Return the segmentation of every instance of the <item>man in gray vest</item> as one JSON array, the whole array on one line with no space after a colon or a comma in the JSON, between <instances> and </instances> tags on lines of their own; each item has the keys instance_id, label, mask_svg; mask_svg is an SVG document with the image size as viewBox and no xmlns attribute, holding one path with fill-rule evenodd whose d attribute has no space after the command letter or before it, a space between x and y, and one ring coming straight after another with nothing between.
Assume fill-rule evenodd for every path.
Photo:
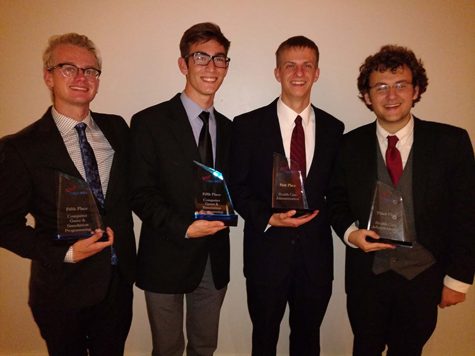
<instances>
[{"instance_id":1,"label":"man in gray vest","mask_svg":"<svg viewBox=\"0 0 475 356\"><path fill-rule=\"evenodd\" d=\"M408 48L387 45L374 55L368 57L360 68L358 87L361 99L376 116L376 121L356 129L345 135L336 167L329 196L332 226L346 245L346 285L348 314L354 336L353 355L381 355L387 345L389 355L421 355L423 347L435 329L437 316L437 305L442 308L463 302L473 280L475 265L475 166L472 146L467 131L456 127L421 120L411 115L411 109L426 90L428 81L422 62ZM384 234L367 229L376 181L392 186L402 197L406 226L405 237L411 241L412 248L380 241Z\"/></svg>"}]
</instances>

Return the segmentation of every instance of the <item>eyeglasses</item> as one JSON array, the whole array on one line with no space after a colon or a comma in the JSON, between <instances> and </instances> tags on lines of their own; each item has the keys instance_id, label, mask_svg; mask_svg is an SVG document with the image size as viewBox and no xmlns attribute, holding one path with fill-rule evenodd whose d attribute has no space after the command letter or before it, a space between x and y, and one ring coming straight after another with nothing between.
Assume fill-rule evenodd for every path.
<instances>
[{"instance_id":1,"label":"eyeglasses","mask_svg":"<svg viewBox=\"0 0 475 356\"><path fill-rule=\"evenodd\" d=\"M207 66L212 59L214 61L213 62L216 67L223 68L227 68L229 64L230 60L230 58L222 54L220 54L213 56L203 52L195 52L185 56L186 59L190 57L192 57L194 62L196 65Z\"/></svg>"},{"instance_id":2,"label":"eyeglasses","mask_svg":"<svg viewBox=\"0 0 475 356\"><path fill-rule=\"evenodd\" d=\"M385 83L381 83L368 87L371 89L375 89L376 93L379 94L386 94L389 92L390 88L394 88L397 92L402 92L406 90L409 86L413 85L412 83L405 81L401 81L399 82L395 82L397 83L390 85Z\"/></svg>"},{"instance_id":3,"label":"eyeglasses","mask_svg":"<svg viewBox=\"0 0 475 356\"><path fill-rule=\"evenodd\" d=\"M88 68L80 68L73 64L67 63L61 63L54 66L46 69L51 72L55 69L59 68L61 73L65 77L76 77L81 70L82 74L88 79L98 79L101 74L101 70L92 67Z\"/></svg>"}]
</instances>

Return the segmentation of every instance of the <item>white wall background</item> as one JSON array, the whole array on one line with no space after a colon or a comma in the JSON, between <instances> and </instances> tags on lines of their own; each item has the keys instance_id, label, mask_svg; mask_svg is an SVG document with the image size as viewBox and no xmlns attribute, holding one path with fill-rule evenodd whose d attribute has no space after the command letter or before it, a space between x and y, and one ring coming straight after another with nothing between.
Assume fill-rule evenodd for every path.
<instances>
[{"instance_id":1,"label":"white wall background","mask_svg":"<svg viewBox=\"0 0 475 356\"><path fill-rule=\"evenodd\" d=\"M121 0L0 0L0 136L15 132L41 116L50 103L48 91L42 82L41 55L50 35L73 31L86 34L100 47L104 63L100 91L92 106L93 110L120 114L129 120L132 114L143 108L168 99L184 87L184 79L177 68L178 44L183 31L197 22L211 21L218 23L232 43L229 55L232 59L228 75L216 99L216 107L231 118L238 114L268 103L278 95L280 87L273 77L274 53L278 45L290 36L301 34L310 37L319 44L321 74L312 94L313 103L343 120L348 130L373 120L372 115L357 98L356 79L359 66L367 55L375 53L382 44L393 43L410 47L424 60L430 81L429 89L413 112L420 117L464 127L468 130L473 142L475 137L475 76L475 0L358 0L253 0L203 0L199 1ZM29 262L0 249L0 355L45 355L46 349L27 307L27 287ZM250 322L247 311L244 280L242 274L242 223L232 230L232 259L231 282L222 312L218 355L244 355L250 353ZM425 355L475 355L475 292L471 291L465 304L440 311L438 327L425 348ZM344 251L341 242L335 238L335 279L333 296L322 327L322 355L351 355L351 331L347 320L343 284ZM127 345L127 355L145 355L151 353L150 336L142 292L136 289L134 307L135 314ZM288 322L283 319L279 352L284 356L288 349ZM141 224L136 222L137 235Z\"/></svg>"}]
</instances>

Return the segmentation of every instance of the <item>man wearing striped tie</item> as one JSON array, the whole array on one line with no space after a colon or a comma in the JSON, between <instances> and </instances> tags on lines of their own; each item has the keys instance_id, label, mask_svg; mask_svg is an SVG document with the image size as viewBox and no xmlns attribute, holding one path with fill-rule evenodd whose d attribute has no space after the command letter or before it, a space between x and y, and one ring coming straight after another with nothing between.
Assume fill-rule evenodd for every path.
<instances>
[{"instance_id":1,"label":"man wearing striped tie","mask_svg":"<svg viewBox=\"0 0 475 356\"><path fill-rule=\"evenodd\" d=\"M135 266L135 243L131 211L128 200L128 189L126 177L128 161L128 126L120 116L91 112L89 106L97 92L101 70L101 60L93 42L84 35L69 33L51 37L43 56L44 80L51 93L53 104L41 118L21 131L0 140L0 246L31 260L30 294L29 303L35 320L46 343L50 355L122 355L132 316L132 288ZM65 174L83 182L91 190L103 223L102 230L86 231L82 239L58 240L58 213L64 213L59 207L59 177ZM27 225L25 217L29 212L35 220L34 227ZM88 206L69 206L70 211Z\"/></svg>"}]
</instances>

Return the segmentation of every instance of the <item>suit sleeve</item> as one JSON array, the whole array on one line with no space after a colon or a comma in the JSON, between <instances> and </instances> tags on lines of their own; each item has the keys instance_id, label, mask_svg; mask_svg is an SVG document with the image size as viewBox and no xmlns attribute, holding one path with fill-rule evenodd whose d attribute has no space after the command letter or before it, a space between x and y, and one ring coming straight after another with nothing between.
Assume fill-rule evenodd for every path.
<instances>
[{"instance_id":1,"label":"suit sleeve","mask_svg":"<svg viewBox=\"0 0 475 356\"><path fill-rule=\"evenodd\" d=\"M192 214L184 214L179 212L167 198L167 194L165 184L160 184L161 180L159 175L167 175L171 172L161 171L158 165L160 158L157 152L156 145L164 143L157 142L157 138L152 136L152 130L148 127L147 122L140 117L134 116L131 121L132 148L131 171L132 197L132 208L146 226L150 226L155 230L161 232L163 236L178 238L184 238L189 225L193 222ZM167 177L167 179L175 179L172 177ZM176 179L182 179L182 177L176 177Z\"/></svg>"},{"instance_id":2,"label":"suit sleeve","mask_svg":"<svg viewBox=\"0 0 475 356\"><path fill-rule=\"evenodd\" d=\"M21 155L13 144L4 139L0 144L0 246L22 257L40 261L46 266L58 266L62 264L69 246L55 244L51 235L46 232L28 225L26 217L28 213L34 213L33 203L34 185L38 182L33 182L27 168Z\"/></svg>"},{"instance_id":3,"label":"suit sleeve","mask_svg":"<svg viewBox=\"0 0 475 356\"><path fill-rule=\"evenodd\" d=\"M272 213L271 208L267 202L257 197L253 190L252 183L252 174L259 174L263 171L253 171L252 161L256 149L255 130L251 127L253 117L238 117L234 119L232 134L230 160L230 189L234 204L236 209L246 222L254 227L258 231L264 232Z\"/></svg>"},{"instance_id":4,"label":"suit sleeve","mask_svg":"<svg viewBox=\"0 0 475 356\"><path fill-rule=\"evenodd\" d=\"M447 274L451 277L462 282L469 284L473 283L475 267L475 164L473 150L467 131L463 131L462 135L456 139L456 146L454 151L452 165L449 170L450 180L448 187L451 198L450 210L452 214L452 225L449 229L451 233L449 244Z\"/></svg>"}]
</instances>

